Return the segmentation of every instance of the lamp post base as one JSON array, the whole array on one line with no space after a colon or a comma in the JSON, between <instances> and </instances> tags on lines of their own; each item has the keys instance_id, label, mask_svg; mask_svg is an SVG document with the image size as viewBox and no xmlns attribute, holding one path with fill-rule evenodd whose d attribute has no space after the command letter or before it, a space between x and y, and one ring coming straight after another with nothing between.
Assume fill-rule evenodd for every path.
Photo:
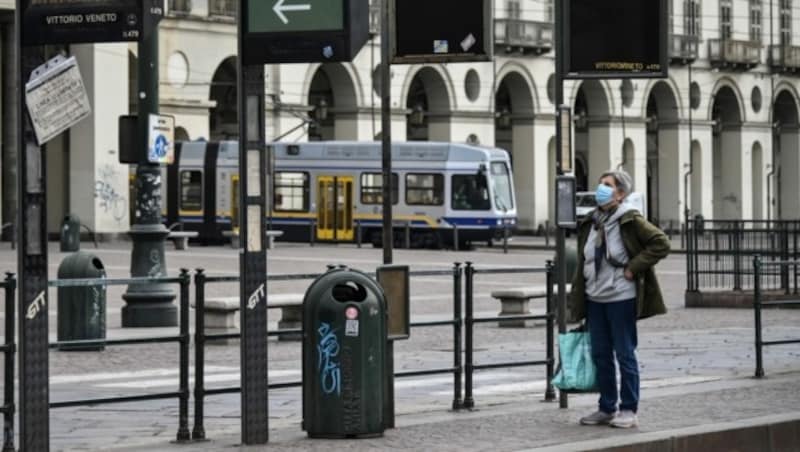
<instances>
[{"instance_id":1,"label":"lamp post base","mask_svg":"<svg viewBox=\"0 0 800 452\"><path fill-rule=\"evenodd\" d=\"M131 284L122 298L127 303L122 308L122 327L161 327L178 326L177 308L173 303L176 294L165 284ZM134 225L129 233L133 241L133 249L131 259L131 277L167 277L165 260L164 243L168 231L163 224L148 224L146 225Z\"/></svg>"}]
</instances>

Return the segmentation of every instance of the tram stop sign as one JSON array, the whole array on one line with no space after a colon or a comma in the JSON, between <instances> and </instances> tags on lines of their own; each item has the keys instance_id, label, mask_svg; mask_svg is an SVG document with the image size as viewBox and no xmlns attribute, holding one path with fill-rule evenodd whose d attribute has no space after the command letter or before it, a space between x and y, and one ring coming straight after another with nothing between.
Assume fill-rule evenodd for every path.
<instances>
[{"instance_id":1,"label":"tram stop sign","mask_svg":"<svg viewBox=\"0 0 800 452\"><path fill-rule=\"evenodd\" d=\"M368 0L239 0L242 14L243 52L243 63L250 65L278 63L328 62L351 61L369 38L369 7Z\"/></svg>"},{"instance_id":2,"label":"tram stop sign","mask_svg":"<svg viewBox=\"0 0 800 452\"><path fill-rule=\"evenodd\" d=\"M24 46L56 44L139 41L154 26L163 14L163 0L17 0L21 6L21 17L22 23L21 44Z\"/></svg>"}]
</instances>

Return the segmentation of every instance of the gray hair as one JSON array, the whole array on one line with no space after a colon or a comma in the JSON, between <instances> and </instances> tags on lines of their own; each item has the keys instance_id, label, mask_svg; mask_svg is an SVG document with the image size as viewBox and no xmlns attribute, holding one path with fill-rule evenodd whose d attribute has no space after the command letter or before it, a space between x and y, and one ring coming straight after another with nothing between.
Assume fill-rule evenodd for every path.
<instances>
[{"instance_id":1,"label":"gray hair","mask_svg":"<svg viewBox=\"0 0 800 452\"><path fill-rule=\"evenodd\" d=\"M601 175L600 180L606 177L610 176L615 180L615 184L618 190L620 190L626 196L630 194L633 190L633 182L632 177L625 171L620 169L618 170L610 170L606 172Z\"/></svg>"}]
</instances>

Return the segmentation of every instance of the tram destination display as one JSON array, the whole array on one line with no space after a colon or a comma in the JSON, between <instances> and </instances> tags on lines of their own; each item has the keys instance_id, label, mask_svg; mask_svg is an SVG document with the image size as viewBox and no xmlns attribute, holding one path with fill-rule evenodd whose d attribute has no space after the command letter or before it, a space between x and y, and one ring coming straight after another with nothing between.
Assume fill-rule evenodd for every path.
<instances>
[{"instance_id":1,"label":"tram destination display","mask_svg":"<svg viewBox=\"0 0 800 452\"><path fill-rule=\"evenodd\" d=\"M667 0L607 0L600 2L593 0L565 0L563 15L564 70L563 77L569 79L602 78L662 78L667 76Z\"/></svg>"},{"instance_id":2,"label":"tram destination display","mask_svg":"<svg viewBox=\"0 0 800 452\"><path fill-rule=\"evenodd\" d=\"M137 41L139 41L146 29L146 22L163 15L163 0L108 0L104 1L92 0L22 0L22 45L28 46L33 45Z\"/></svg>"}]
</instances>

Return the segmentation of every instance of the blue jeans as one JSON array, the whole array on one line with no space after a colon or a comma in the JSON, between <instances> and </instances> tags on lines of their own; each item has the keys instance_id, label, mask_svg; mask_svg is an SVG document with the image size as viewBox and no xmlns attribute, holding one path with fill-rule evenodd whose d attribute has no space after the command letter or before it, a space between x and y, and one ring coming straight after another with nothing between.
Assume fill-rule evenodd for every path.
<instances>
[{"instance_id":1,"label":"blue jeans","mask_svg":"<svg viewBox=\"0 0 800 452\"><path fill-rule=\"evenodd\" d=\"M637 358L635 352L637 345L636 312L635 299L617 302L600 303L587 300L587 322L591 340L592 357L597 369L598 386L600 391L599 409L607 414L617 412L618 397L621 397L620 410L638 411L640 382ZM619 365L621 377L621 386L619 392L617 387L614 354Z\"/></svg>"}]
</instances>

